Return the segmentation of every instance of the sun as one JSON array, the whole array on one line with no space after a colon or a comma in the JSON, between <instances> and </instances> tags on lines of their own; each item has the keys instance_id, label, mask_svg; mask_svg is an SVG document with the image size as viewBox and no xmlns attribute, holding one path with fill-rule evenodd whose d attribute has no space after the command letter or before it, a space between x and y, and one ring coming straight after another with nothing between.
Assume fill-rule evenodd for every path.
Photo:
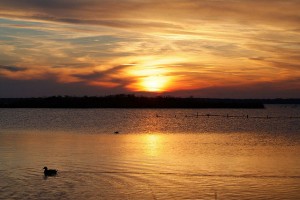
<instances>
[{"instance_id":1,"label":"sun","mask_svg":"<svg viewBox=\"0 0 300 200\"><path fill-rule=\"evenodd\" d=\"M128 70L128 76L132 77L132 82L125 87L132 91L145 92L161 93L165 92L170 91L171 82L173 82L173 76L169 75L170 71L168 68L161 66L138 65L137 65L133 66L135 67L130 68L130 70Z\"/></svg>"},{"instance_id":2,"label":"sun","mask_svg":"<svg viewBox=\"0 0 300 200\"><path fill-rule=\"evenodd\" d=\"M142 78L142 79L140 83L141 87L142 90L150 92L163 92L166 88L168 82L168 78L164 76L149 76Z\"/></svg>"}]
</instances>

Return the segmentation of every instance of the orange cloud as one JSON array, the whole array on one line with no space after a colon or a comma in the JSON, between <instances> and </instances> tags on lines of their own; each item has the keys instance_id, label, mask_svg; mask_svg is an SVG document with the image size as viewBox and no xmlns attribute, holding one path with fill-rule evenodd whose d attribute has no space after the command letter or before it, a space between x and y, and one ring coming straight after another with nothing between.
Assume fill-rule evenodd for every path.
<instances>
[{"instance_id":1,"label":"orange cloud","mask_svg":"<svg viewBox=\"0 0 300 200\"><path fill-rule=\"evenodd\" d=\"M227 88L263 85L270 83L285 83L287 89L289 84L293 89L299 86L290 80L299 80L300 74L299 69L300 17L299 10L300 6L297 0L252 1L248 0L213 0L193 1L167 0L162 3L157 0L142 0L138 1L126 0L122 1L92 0L88 1L80 0L76 1L64 0L43 1L37 0L1 0L0 5L0 76L6 78L17 80L54 79L58 83L81 84L88 86L126 91L160 91L167 92L204 90L206 88Z\"/></svg>"}]
</instances>

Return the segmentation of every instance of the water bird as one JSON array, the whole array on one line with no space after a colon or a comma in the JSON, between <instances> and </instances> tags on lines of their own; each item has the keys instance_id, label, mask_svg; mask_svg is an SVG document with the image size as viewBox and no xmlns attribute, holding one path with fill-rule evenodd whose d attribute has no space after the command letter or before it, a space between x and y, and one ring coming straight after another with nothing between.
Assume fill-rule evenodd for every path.
<instances>
[{"instance_id":1,"label":"water bird","mask_svg":"<svg viewBox=\"0 0 300 200\"><path fill-rule=\"evenodd\" d=\"M113 133L118 134L119 134L119 131L116 131Z\"/></svg>"},{"instance_id":2,"label":"water bird","mask_svg":"<svg viewBox=\"0 0 300 200\"><path fill-rule=\"evenodd\" d=\"M46 167L42 168L44 169L44 175L47 176L53 176L57 175L58 170L54 169L49 169Z\"/></svg>"}]
</instances>

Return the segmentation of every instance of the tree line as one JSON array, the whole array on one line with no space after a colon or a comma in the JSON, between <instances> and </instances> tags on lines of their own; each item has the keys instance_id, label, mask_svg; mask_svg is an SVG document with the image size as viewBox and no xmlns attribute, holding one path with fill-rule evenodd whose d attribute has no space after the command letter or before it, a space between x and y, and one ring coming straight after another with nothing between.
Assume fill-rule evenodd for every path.
<instances>
[{"instance_id":1,"label":"tree line","mask_svg":"<svg viewBox=\"0 0 300 200\"><path fill-rule=\"evenodd\" d=\"M225 99L203 98L197 98L191 97L185 98L166 96L149 97L141 96L137 96L130 94L117 94L119 95L99 96L85 96L81 97L67 96L53 96L49 97L29 98L0 98L0 107L3 108L264 108L264 104L263 100L255 99Z\"/></svg>"}]
</instances>

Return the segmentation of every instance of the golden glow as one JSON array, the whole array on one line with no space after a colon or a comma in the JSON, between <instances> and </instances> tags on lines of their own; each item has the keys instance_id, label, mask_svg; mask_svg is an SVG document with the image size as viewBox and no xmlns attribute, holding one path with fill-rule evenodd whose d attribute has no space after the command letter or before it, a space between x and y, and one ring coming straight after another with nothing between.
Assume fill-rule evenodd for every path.
<instances>
[{"instance_id":1,"label":"golden glow","mask_svg":"<svg viewBox=\"0 0 300 200\"><path fill-rule=\"evenodd\" d=\"M138 65L131 65L132 67L127 69L125 73L135 81L126 86L128 89L134 91L157 92L163 92L171 90L170 85L176 78L176 77L170 74L174 71L171 67L178 62L182 62L185 61L181 58L164 57L156 56L158 57L152 56L141 57L140 60L134 62L142 63Z\"/></svg>"},{"instance_id":2,"label":"golden glow","mask_svg":"<svg viewBox=\"0 0 300 200\"><path fill-rule=\"evenodd\" d=\"M152 92L159 92L164 91L165 88L168 81L166 77L162 76L148 76L150 77L143 78L141 82L141 86L142 90Z\"/></svg>"},{"instance_id":3,"label":"golden glow","mask_svg":"<svg viewBox=\"0 0 300 200\"><path fill-rule=\"evenodd\" d=\"M159 140L159 136L157 135L150 135L150 134L146 136L147 142L148 140L148 145L151 146L156 146Z\"/></svg>"},{"instance_id":4,"label":"golden glow","mask_svg":"<svg viewBox=\"0 0 300 200\"><path fill-rule=\"evenodd\" d=\"M159 135L147 134L149 135L145 135L145 141L144 139L146 146L146 154L152 156L157 156L159 153L159 151L161 143L161 136Z\"/></svg>"}]
</instances>

